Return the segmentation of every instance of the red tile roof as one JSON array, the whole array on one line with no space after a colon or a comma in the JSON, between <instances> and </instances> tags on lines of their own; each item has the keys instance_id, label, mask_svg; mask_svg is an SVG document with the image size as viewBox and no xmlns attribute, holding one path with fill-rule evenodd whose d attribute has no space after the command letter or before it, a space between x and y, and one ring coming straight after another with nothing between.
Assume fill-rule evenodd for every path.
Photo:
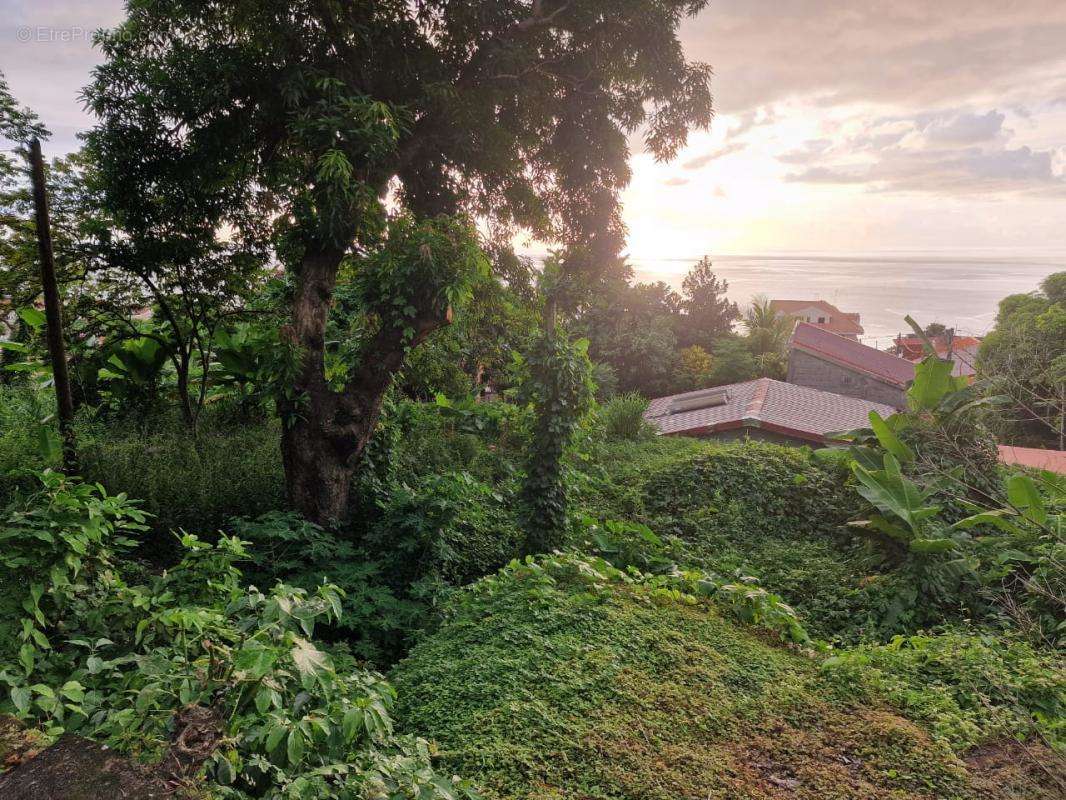
<instances>
[{"instance_id":1,"label":"red tile roof","mask_svg":"<svg viewBox=\"0 0 1066 800\"><path fill-rule=\"evenodd\" d=\"M953 375L958 376L972 376L976 374L977 353L982 340L978 337L968 336L957 336L951 342L952 360L954 364ZM898 355L910 361L920 361L925 355L925 349L922 341L919 337L912 335L897 337L894 342ZM941 358L946 358L948 354L948 343L946 339L938 338L932 342L937 353Z\"/></svg>"},{"instance_id":2,"label":"red tile roof","mask_svg":"<svg viewBox=\"0 0 1066 800\"><path fill-rule=\"evenodd\" d=\"M896 412L891 406L764 378L717 388L726 393L726 402L720 405L670 413L676 401L697 398L703 390L660 398L651 401L645 417L663 435L697 435L744 428L757 428L816 443L827 443L827 434L867 426L871 409L886 417Z\"/></svg>"},{"instance_id":3,"label":"red tile roof","mask_svg":"<svg viewBox=\"0 0 1066 800\"><path fill-rule=\"evenodd\" d=\"M842 335L863 335L864 329L860 324L860 314L843 312L825 300L771 300L771 308L785 315L795 315L809 308L817 308L825 313L827 322L823 323L814 322L809 323L825 330Z\"/></svg>"},{"instance_id":4,"label":"red tile roof","mask_svg":"<svg viewBox=\"0 0 1066 800\"><path fill-rule=\"evenodd\" d=\"M895 386L906 387L914 378L914 364L894 355L829 332L817 326L798 321L790 339L789 348L806 352L844 367L858 371Z\"/></svg>"},{"instance_id":5,"label":"red tile roof","mask_svg":"<svg viewBox=\"0 0 1066 800\"><path fill-rule=\"evenodd\" d=\"M1066 451L1048 450L1000 445L998 448L1000 461L1005 464L1022 466L1051 471L1061 474L1066 474Z\"/></svg>"}]
</instances>

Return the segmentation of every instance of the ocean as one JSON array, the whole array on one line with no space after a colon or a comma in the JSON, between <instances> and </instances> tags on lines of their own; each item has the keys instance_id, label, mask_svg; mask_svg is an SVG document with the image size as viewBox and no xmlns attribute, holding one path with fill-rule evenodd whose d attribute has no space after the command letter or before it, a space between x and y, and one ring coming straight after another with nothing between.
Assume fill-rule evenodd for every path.
<instances>
[{"instance_id":1,"label":"ocean","mask_svg":"<svg viewBox=\"0 0 1066 800\"><path fill-rule=\"evenodd\" d=\"M1005 256L899 255L870 256L786 255L735 255L712 257L715 274L729 282L728 296L743 308L756 294L781 299L824 299L846 312L858 312L866 332L865 343L885 349L899 331L909 330L902 318L909 313L922 325L935 321L955 327L960 334L983 335L993 326L999 300L1010 294L1034 291L1046 275L1066 269L1066 256L1009 257ZM679 290L685 273L699 259L631 259L636 280L643 282L662 280Z\"/></svg>"}]
</instances>

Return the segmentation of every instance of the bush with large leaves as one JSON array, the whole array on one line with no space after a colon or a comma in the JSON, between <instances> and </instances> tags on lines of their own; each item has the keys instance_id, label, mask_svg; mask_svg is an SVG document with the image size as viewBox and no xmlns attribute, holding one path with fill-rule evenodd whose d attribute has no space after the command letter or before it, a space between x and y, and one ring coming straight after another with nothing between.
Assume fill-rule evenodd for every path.
<instances>
[{"instance_id":1,"label":"bush with large leaves","mask_svg":"<svg viewBox=\"0 0 1066 800\"><path fill-rule=\"evenodd\" d=\"M191 709L198 709L221 744L208 757L206 772L219 796L354 798L376 796L437 799L473 796L467 785L434 773L425 742L395 734L388 713L395 693L380 675L355 667L343 653L331 655L313 642L316 623L335 621L341 613L342 591L326 583L311 591L280 584L267 592L241 586L235 562L248 557L240 539L223 537L213 546L183 534L184 559L176 567L139 584L128 583L114 566L115 548L129 544L124 534L136 533L144 516L126 498L46 472L42 491L9 516L3 530L5 541L20 548L4 564L5 571L24 570L43 577L15 595L23 607L19 649L0 655L1 677L10 689L1 706L54 736L74 730L147 758L160 754Z\"/></svg>"}]
</instances>

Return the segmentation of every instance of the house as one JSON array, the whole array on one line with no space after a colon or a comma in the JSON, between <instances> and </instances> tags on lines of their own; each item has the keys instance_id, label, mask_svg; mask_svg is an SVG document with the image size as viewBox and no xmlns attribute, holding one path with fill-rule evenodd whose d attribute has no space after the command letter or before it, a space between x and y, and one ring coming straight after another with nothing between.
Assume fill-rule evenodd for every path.
<instances>
[{"instance_id":1,"label":"house","mask_svg":"<svg viewBox=\"0 0 1066 800\"><path fill-rule=\"evenodd\" d=\"M856 340L865 331L860 322L860 315L856 313L847 313L841 311L833 305L823 300L771 300L771 308L780 316L791 317L844 337Z\"/></svg>"},{"instance_id":2,"label":"house","mask_svg":"<svg viewBox=\"0 0 1066 800\"><path fill-rule=\"evenodd\" d=\"M940 358L953 360L953 376L964 376L972 379L976 373L977 355L982 339L971 336L943 336L932 339L937 354ZM895 354L909 361L918 362L926 355L923 342L917 335L900 335L893 341Z\"/></svg>"},{"instance_id":3,"label":"house","mask_svg":"<svg viewBox=\"0 0 1066 800\"><path fill-rule=\"evenodd\" d=\"M823 445L833 441L832 433L869 426L869 411L876 411L885 418L896 412L892 406L787 383L767 378L756 380L660 398L652 400L644 416L662 435L681 435L729 440L747 437L787 444Z\"/></svg>"},{"instance_id":4,"label":"house","mask_svg":"<svg viewBox=\"0 0 1066 800\"><path fill-rule=\"evenodd\" d=\"M788 382L799 385L884 404L900 409L906 406L906 391L914 378L914 364L891 353L876 349L830 332L824 328L804 322L797 322L788 345Z\"/></svg>"}]
</instances>

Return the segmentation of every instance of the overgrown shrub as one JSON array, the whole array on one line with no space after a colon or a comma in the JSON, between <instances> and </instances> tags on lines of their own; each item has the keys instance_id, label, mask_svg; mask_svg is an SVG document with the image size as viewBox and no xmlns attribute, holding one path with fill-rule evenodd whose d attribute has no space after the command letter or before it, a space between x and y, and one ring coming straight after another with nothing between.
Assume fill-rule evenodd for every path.
<instances>
[{"instance_id":1,"label":"overgrown shrub","mask_svg":"<svg viewBox=\"0 0 1066 800\"><path fill-rule=\"evenodd\" d=\"M154 542L167 549L171 542L170 531L181 529L208 534L221 529L232 516L253 517L284 506L284 491L277 422L252 423L240 426L225 425L204 415L195 438L179 423L161 420L142 433L98 423L78 431L82 475L88 480L100 483L113 493L123 492L142 499L144 509L153 515Z\"/></svg>"},{"instance_id":2,"label":"overgrown shrub","mask_svg":"<svg viewBox=\"0 0 1066 800\"><path fill-rule=\"evenodd\" d=\"M143 585L128 584L111 559L124 534L139 532L141 515L127 500L53 474L44 474L44 490L4 522L6 543L20 545L3 564L7 570L28 570L40 579L25 585L19 649L6 642L0 654L0 680L9 687L0 709L41 727L52 737L75 731L151 761L167 754L170 740L183 738L183 724L195 718L210 791L228 797L330 797L342 800L379 796L441 800L472 796L467 784L434 773L426 742L395 734L388 711L396 694L381 676L335 659L312 641L316 622L337 619L343 593L326 583L312 592L279 584L267 592L241 587L235 562L247 557L241 540L224 537L213 547L186 533L181 539L185 555L177 567L155 576ZM160 764L161 777L180 779L195 775L181 773L182 757Z\"/></svg>"},{"instance_id":3,"label":"overgrown shrub","mask_svg":"<svg viewBox=\"0 0 1066 800\"><path fill-rule=\"evenodd\" d=\"M4 505L19 484L26 485L16 473L22 470L43 468L48 465L41 452L39 432L40 420L55 412L54 398L51 392L39 391L26 384L5 385L0 383L0 506Z\"/></svg>"},{"instance_id":4,"label":"overgrown shrub","mask_svg":"<svg viewBox=\"0 0 1066 800\"><path fill-rule=\"evenodd\" d=\"M740 444L724 445L665 466L644 482L645 506L650 515L681 517L694 509L720 509L727 503L738 504L735 509L765 528L776 531L787 531L798 523L806 527L815 526L824 529L833 529L847 520L854 506L852 495L841 487L842 478L813 463L808 450L752 441Z\"/></svg>"},{"instance_id":5,"label":"overgrown shrub","mask_svg":"<svg viewBox=\"0 0 1066 800\"><path fill-rule=\"evenodd\" d=\"M933 733L961 751L990 740L1041 737L1059 749L1066 748L1066 674L1061 661L1049 654L1036 652L1026 643L993 635L959 630L935 635L897 636L886 644L862 646L833 656L824 663L825 672L857 696L886 698L910 717L928 725Z\"/></svg>"},{"instance_id":6,"label":"overgrown shrub","mask_svg":"<svg viewBox=\"0 0 1066 800\"><path fill-rule=\"evenodd\" d=\"M238 536L254 543L253 565L246 570L250 580L266 586L280 580L309 589L327 582L337 585L346 595L333 628L336 635L345 639L359 656L386 666L405 652L414 636L435 621L440 603L457 587L495 571L518 554L523 538L512 509L513 489L496 490L465 472L455 472L387 486L373 520L364 521L357 529L325 530L291 513L272 512L255 519L234 519L229 526Z\"/></svg>"},{"instance_id":7,"label":"overgrown shrub","mask_svg":"<svg viewBox=\"0 0 1066 800\"><path fill-rule=\"evenodd\" d=\"M398 718L435 739L447 767L477 780L489 798L516 800L532 797L649 800L769 797L772 776L782 797L916 800L927 797L975 800L980 794L969 791L966 768L946 747L878 703L867 706L839 697L812 660L791 652L714 610L718 600L706 601L653 580L608 580L596 560L566 556L521 563L462 592L444 626L419 642L391 675L400 691ZM738 595L743 598L758 588L740 585Z\"/></svg>"}]
</instances>

